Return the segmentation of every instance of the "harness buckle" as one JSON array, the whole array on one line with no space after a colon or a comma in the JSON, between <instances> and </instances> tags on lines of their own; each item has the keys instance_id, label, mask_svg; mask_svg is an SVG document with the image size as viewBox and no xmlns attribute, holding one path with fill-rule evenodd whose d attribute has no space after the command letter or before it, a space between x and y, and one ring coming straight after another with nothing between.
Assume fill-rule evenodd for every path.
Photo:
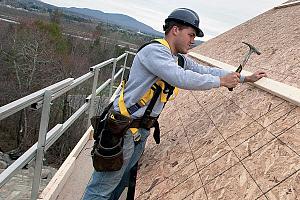
<instances>
[{"instance_id":1,"label":"harness buckle","mask_svg":"<svg viewBox=\"0 0 300 200\"><path fill-rule=\"evenodd\" d=\"M138 131L137 133L133 135L133 139L136 146L140 141L141 139L141 135Z\"/></svg>"},{"instance_id":2,"label":"harness buckle","mask_svg":"<svg viewBox=\"0 0 300 200\"><path fill-rule=\"evenodd\" d=\"M166 88L162 91L166 94L167 94L171 91L167 88Z\"/></svg>"}]
</instances>

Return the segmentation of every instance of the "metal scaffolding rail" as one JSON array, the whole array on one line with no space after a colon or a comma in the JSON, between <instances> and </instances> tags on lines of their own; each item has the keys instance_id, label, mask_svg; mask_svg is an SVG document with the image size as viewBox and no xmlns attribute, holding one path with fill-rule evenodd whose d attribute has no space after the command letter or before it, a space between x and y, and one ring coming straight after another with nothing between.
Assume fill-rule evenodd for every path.
<instances>
[{"instance_id":1,"label":"metal scaffolding rail","mask_svg":"<svg viewBox=\"0 0 300 200\"><path fill-rule=\"evenodd\" d=\"M40 120L39 134L38 141L32 146L20 157L12 164L0 174L0 188L4 185L21 169L30 162L35 159L34 174L31 195L32 200L38 199L43 161L45 151L59 138L60 138L67 129L83 114L88 111L89 119L95 114L95 97L102 91L109 86L109 97L114 97L113 92L115 81L118 77L121 77L119 85L123 79L124 75L126 69L130 69L126 66L128 54L134 55L134 53L125 51L127 52L116 58L112 58L90 68L90 72L74 80L74 78L68 78L64 80L31 94L8 104L0 107L0 121L10 116L27 107L31 107L37 109L42 108L42 112ZM53 100L69 91L73 88L83 83L93 77L93 82L91 94L86 98L86 102L69 118L62 124L58 124L48 131L49 116L50 118L51 103ZM101 86L97 88L98 78L100 69L112 63L113 63L111 78L105 81ZM124 58L124 62L121 66L121 69L116 72L117 63ZM87 126L90 127L90 121Z\"/></svg>"}]
</instances>

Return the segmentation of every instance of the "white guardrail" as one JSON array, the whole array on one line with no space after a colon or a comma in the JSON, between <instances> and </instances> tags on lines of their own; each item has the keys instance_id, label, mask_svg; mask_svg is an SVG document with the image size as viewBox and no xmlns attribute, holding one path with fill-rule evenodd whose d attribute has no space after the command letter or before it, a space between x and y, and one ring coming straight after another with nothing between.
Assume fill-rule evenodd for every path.
<instances>
[{"instance_id":1,"label":"white guardrail","mask_svg":"<svg viewBox=\"0 0 300 200\"><path fill-rule=\"evenodd\" d=\"M30 106L36 108L42 108L42 112L40 122L39 134L38 141L13 163L0 174L0 188L11 179L16 173L19 170L35 158L34 176L33 179L31 195L31 199L37 199L40 185L41 173L43 163L44 153L82 114L89 110L89 119L94 115L95 107L94 108L95 97L109 85L109 97L111 97L113 93L113 88L115 80L121 75L121 81L123 80L124 74L126 69L130 69L126 65L128 54L135 55L134 53L126 51L125 53L118 57L107 60L90 68L90 72L74 80L74 78L69 78L24 97L1 107L0 108L0 120L4 119L25 108ZM64 94L70 90L86 81L93 77L93 84L91 94L86 98L86 102L69 118L62 124L58 124L48 131L48 127L51 105L51 101ZM97 87L99 72L102 68L112 63L113 63L111 78L106 81L98 88ZM124 58L124 62L119 71L115 74L117 63L117 62ZM90 125L89 121L88 128Z\"/></svg>"}]
</instances>

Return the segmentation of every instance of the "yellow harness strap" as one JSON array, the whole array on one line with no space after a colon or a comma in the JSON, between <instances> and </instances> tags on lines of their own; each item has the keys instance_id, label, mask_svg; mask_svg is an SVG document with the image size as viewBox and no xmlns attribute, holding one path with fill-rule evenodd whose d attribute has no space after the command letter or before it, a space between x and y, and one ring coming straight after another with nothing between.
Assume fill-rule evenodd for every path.
<instances>
[{"instance_id":1,"label":"yellow harness strap","mask_svg":"<svg viewBox=\"0 0 300 200\"><path fill-rule=\"evenodd\" d=\"M169 97L168 101L167 99L168 93L164 93L163 91L165 90L165 83L161 80L159 80L155 83L158 85L162 88L162 92L160 96L160 101L164 103L171 100L174 100L177 95L178 95L179 91L179 90L176 86L174 89L173 94ZM149 89L138 102L140 106L145 106L152 98L154 94L154 91L151 89ZM169 50L170 48L170 47L168 43L165 39L155 39L155 41L157 41L168 48Z\"/></svg>"},{"instance_id":2,"label":"yellow harness strap","mask_svg":"<svg viewBox=\"0 0 300 200\"><path fill-rule=\"evenodd\" d=\"M169 99L168 100L174 100L177 95L178 95L179 89L176 87L175 86L173 93ZM165 46L169 49L171 49L168 43L165 39L154 39L159 42ZM167 96L169 94L162 93L161 98L161 102L167 102ZM156 82L157 84L161 86L163 90L165 89L165 85L164 82L163 82L160 80Z\"/></svg>"},{"instance_id":3,"label":"yellow harness strap","mask_svg":"<svg viewBox=\"0 0 300 200\"><path fill-rule=\"evenodd\" d=\"M171 49L168 43L165 39L155 39L153 40L157 41L168 48L169 49Z\"/></svg>"},{"instance_id":4,"label":"yellow harness strap","mask_svg":"<svg viewBox=\"0 0 300 200\"><path fill-rule=\"evenodd\" d=\"M160 97L160 101L164 103L168 101L168 100L172 100L178 95L178 91L179 91L177 87L174 88L173 93L169 98L170 99L167 99L168 93L164 93L165 87L166 87L165 83L161 80L158 80L156 83L158 85L162 88L162 91ZM124 93L125 83L126 82L122 81L122 88L119 99L118 104L120 111L121 114L124 115L128 117L130 117L130 115L126 107L124 99ZM155 84L143 95L143 96L139 101L140 106L145 106L152 98L154 94L154 92L156 88ZM139 140L140 135L137 134L138 130L138 128L130 128L130 130L132 133L135 139L135 141ZM169 50L170 48L170 47L168 43L165 39L154 39L157 41L168 48Z\"/></svg>"},{"instance_id":5,"label":"yellow harness strap","mask_svg":"<svg viewBox=\"0 0 300 200\"><path fill-rule=\"evenodd\" d=\"M120 111L121 114L126 116L129 117L130 117L130 115L126 107L124 99L124 95L125 81L122 81L122 91L121 91L119 99L118 104ZM136 128L130 128L130 130L134 136L137 133L138 129Z\"/></svg>"}]
</instances>

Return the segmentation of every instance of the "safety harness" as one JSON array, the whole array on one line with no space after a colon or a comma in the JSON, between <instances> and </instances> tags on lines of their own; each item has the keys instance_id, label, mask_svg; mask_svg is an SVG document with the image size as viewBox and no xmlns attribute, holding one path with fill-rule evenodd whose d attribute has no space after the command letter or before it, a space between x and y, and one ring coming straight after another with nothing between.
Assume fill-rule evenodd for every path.
<instances>
[{"instance_id":1,"label":"safety harness","mask_svg":"<svg viewBox=\"0 0 300 200\"><path fill-rule=\"evenodd\" d=\"M128 117L139 109L144 106L149 102L149 103L142 118L134 120L132 123L130 130L132 133L135 141L138 142L141 136L138 132L138 128L144 128L149 129L153 126L155 128L153 136L157 144L161 143L160 142L160 134L159 125L158 120L157 122L158 117L151 117L150 115L156 102L160 95L160 101L165 105L167 101L172 100L178 95L178 88L173 86L169 84L163 80L159 80L152 85L150 89L146 92L138 102L127 109L124 100L124 95L125 81L122 82L122 88L119 99L118 104L121 114ZM139 48L138 52L143 48L148 45L154 43L159 43L165 46L170 49L168 42L164 39L155 39L145 44ZM184 68L184 57L178 54L178 65Z\"/></svg>"}]
</instances>

